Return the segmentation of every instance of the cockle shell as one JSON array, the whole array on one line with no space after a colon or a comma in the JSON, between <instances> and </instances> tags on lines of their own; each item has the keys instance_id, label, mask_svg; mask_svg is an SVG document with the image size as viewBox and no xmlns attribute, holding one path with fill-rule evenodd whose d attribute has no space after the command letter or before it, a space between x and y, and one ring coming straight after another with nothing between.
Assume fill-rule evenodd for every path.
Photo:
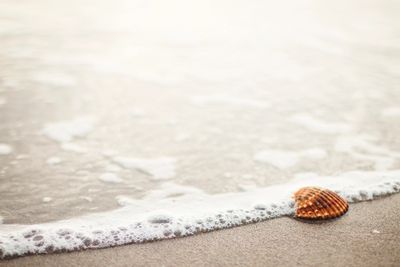
<instances>
[{"instance_id":1,"label":"cockle shell","mask_svg":"<svg viewBox=\"0 0 400 267\"><path fill-rule=\"evenodd\" d=\"M330 219L335 218L341 216L347 212L349 207L347 201L334 192L330 191L331 190L315 187L305 187L298 190L294 195L296 206L296 210L295 217L303 219L312 219L316 220L323 219Z\"/></svg>"}]
</instances>

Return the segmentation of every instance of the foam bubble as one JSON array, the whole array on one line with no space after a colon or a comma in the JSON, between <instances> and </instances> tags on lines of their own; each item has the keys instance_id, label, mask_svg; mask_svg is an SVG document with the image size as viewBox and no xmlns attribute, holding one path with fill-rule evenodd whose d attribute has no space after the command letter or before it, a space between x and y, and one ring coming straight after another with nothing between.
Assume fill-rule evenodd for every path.
<instances>
[{"instance_id":1,"label":"foam bubble","mask_svg":"<svg viewBox=\"0 0 400 267\"><path fill-rule=\"evenodd\" d=\"M2 143L0 143L0 155L6 155L10 154L13 150L13 149L10 145Z\"/></svg>"},{"instance_id":2,"label":"foam bubble","mask_svg":"<svg viewBox=\"0 0 400 267\"><path fill-rule=\"evenodd\" d=\"M346 173L333 177L313 177L299 181L262 188L257 188L244 192L209 195L200 190L187 186L168 183L153 191L141 199L131 199L125 202L123 207L112 211L92 214L67 220L57 221L43 224L23 225L4 224L0 226L0 257L4 258L31 253L48 253L56 251L70 251L82 249L106 247L132 243L136 243L192 235L196 233L231 227L286 215L292 215L294 211L294 204L292 195L298 188L311 185L325 187L335 191L350 202L369 200L400 191L400 171L372 172L359 171Z\"/></svg>"},{"instance_id":3,"label":"foam bubble","mask_svg":"<svg viewBox=\"0 0 400 267\"><path fill-rule=\"evenodd\" d=\"M163 214L155 214L157 215L152 215L148 217L147 221L153 224L168 224L172 222L173 221L173 217L169 215Z\"/></svg>"}]
</instances>

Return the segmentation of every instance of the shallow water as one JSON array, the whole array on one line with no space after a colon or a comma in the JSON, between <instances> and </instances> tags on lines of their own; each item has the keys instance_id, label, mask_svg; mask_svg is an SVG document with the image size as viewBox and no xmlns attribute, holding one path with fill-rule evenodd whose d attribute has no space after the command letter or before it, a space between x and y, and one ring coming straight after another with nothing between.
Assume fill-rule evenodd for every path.
<instances>
[{"instance_id":1,"label":"shallow water","mask_svg":"<svg viewBox=\"0 0 400 267\"><path fill-rule=\"evenodd\" d=\"M67 226L64 222L28 227L14 224L28 225L73 218L70 231L82 234L81 226L86 224L106 232L150 219L153 215L160 224L178 216L191 226L191 218L202 218L210 213L216 216L227 210L241 209L237 218L223 217L226 222L198 229L208 230L240 224L243 215L247 222L291 213L290 195L295 186L310 182L330 186L353 201L398 191L400 163L400 67L400 20L395 11L400 4L390 1L347 1L321 4L317 0L274 3L266 1L197 1L189 3L181 1L43 1L0 1L0 213L3 223L0 227L0 247L8 253L23 253L16 247L26 241L9 241L11 235L24 236L33 229L44 232L42 239L30 235L33 247L44 238L41 250L49 246L46 239ZM49 245L67 248L95 247L162 238L165 231L133 228L131 235L103 236L103 243L86 245L80 235L74 242ZM248 219L245 213L259 205L273 204L274 216L256 214ZM353 171L362 171L350 179L354 192L340 177ZM263 193L272 192L270 186L282 185L279 195ZM196 204L197 210L180 207L181 202ZM116 214L120 221L113 224L106 219ZM219 203L210 211L209 200ZM195 228L187 228L187 235L196 232ZM255 189L262 193L249 199ZM165 212L151 214L161 206ZM126 218L127 210L136 216Z\"/></svg>"}]
</instances>

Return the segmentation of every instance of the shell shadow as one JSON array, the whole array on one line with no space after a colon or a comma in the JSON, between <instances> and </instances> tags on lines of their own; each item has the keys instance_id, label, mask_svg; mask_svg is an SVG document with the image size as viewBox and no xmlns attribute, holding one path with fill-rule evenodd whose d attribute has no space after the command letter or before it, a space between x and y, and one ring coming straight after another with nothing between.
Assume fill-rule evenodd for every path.
<instances>
[{"instance_id":1,"label":"shell shadow","mask_svg":"<svg viewBox=\"0 0 400 267\"><path fill-rule=\"evenodd\" d=\"M348 215L349 209L346 213L341 216L335 218L327 219L304 219L293 216L291 218L295 220L303 223L312 224L317 224L319 225L328 223L332 223L338 220L342 219Z\"/></svg>"}]
</instances>

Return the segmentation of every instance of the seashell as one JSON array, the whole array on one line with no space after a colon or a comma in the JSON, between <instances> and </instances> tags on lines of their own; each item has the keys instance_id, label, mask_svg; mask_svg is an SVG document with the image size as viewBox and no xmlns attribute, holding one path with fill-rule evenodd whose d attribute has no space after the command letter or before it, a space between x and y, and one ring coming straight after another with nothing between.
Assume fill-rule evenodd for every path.
<instances>
[{"instance_id":1,"label":"seashell","mask_svg":"<svg viewBox=\"0 0 400 267\"><path fill-rule=\"evenodd\" d=\"M316 220L323 219L330 219L342 216L348 211L349 206L347 201L334 192L330 191L331 190L315 187L305 187L298 190L294 195L296 206L296 210L295 217L303 219L312 219Z\"/></svg>"}]
</instances>

